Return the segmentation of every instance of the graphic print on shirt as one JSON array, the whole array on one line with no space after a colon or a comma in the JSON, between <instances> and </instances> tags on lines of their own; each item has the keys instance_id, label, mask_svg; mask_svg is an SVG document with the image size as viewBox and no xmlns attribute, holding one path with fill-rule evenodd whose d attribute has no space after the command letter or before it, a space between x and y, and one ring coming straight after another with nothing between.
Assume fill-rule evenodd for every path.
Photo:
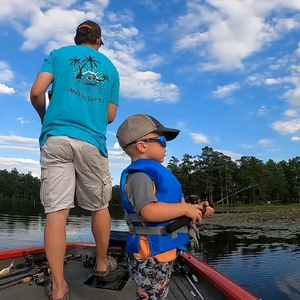
<instances>
[{"instance_id":1,"label":"graphic print on shirt","mask_svg":"<svg viewBox=\"0 0 300 300\"><path fill-rule=\"evenodd\" d=\"M90 90L93 87L97 87L97 91L99 91L99 86L103 85L105 82L109 82L109 78L107 74L103 74L99 66L101 63L94 58L94 56L89 55L82 58L74 57L71 59L69 59L70 65L74 67L74 76L73 81L77 86L79 81L85 88Z\"/></svg>"}]
</instances>

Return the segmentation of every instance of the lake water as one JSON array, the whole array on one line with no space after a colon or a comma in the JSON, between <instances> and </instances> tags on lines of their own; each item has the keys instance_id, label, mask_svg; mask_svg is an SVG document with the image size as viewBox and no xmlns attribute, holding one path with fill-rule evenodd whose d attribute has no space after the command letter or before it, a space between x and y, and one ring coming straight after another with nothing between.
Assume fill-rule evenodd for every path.
<instances>
[{"instance_id":1,"label":"lake water","mask_svg":"<svg viewBox=\"0 0 300 300\"><path fill-rule=\"evenodd\" d=\"M237 232L224 228L220 231L220 227L213 236L204 234L201 238L201 249L194 254L206 261L215 268L263 300L300 300L300 238L291 240L285 240L284 236L279 239L262 237L249 238L241 240L236 238ZM45 223L45 217L39 204L34 207L28 203L9 203L0 201L0 250L11 248L20 247L35 246L43 244L43 231ZM70 217L67 232L68 242L77 241L80 239L84 242L93 242L93 238L90 230L90 217L79 210L75 210ZM127 231L127 226L123 219L117 219L121 212L116 209L118 211L112 211L112 230Z\"/></svg>"}]
</instances>

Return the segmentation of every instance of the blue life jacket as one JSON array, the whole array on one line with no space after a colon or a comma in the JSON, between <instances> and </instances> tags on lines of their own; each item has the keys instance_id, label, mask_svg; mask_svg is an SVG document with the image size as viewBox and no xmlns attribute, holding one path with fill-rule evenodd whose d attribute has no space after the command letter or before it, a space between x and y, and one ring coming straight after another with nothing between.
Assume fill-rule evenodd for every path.
<instances>
[{"instance_id":1,"label":"blue life jacket","mask_svg":"<svg viewBox=\"0 0 300 300\"><path fill-rule=\"evenodd\" d=\"M170 203L171 204L180 203L183 196L181 185L175 176L166 168L156 161L147 159L139 159L126 168L121 175L120 186L121 198L125 213L125 218L129 227L129 233L126 247L126 251L130 253L139 253L141 235L147 235L151 252L153 256L175 249L186 249L185 247L189 242L189 236L187 226L176 232L170 234L160 233L160 229L174 221L169 221L154 223L148 223L139 215L135 213L125 193L125 187L128 175L135 172L142 172L148 175L156 185L157 189L157 195L156 195L158 202Z\"/></svg>"}]
</instances>

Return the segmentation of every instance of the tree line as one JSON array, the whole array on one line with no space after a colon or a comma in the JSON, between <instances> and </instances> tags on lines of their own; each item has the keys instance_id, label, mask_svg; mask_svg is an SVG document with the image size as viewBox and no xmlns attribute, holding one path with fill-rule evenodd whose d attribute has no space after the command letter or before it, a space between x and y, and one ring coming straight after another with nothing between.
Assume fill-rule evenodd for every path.
<instances>
[{"instance_id":1,"label":"tree line","mask_svg":"<svg viewBox=\"0 0 300 300\"><path fill-rule=\"evenodd\" d=\"M253 156L243 156L238 160L234 160L230 157L209 147L205 147L199 155L193 156L188 154L184 154L181 160L173 155L167 164L167 168L176 176L182 185L185 197L192 194L205 195L211 203L219 202L223 204L261 204L269 202L281 204L294 203L300 203L300 157L296 157L285 161L276 162L271 159L265 162ZM27 174L22 174L15 168L10 171L4 170L0 170L0 199L37 202L40 201L39 197L40 181L37 177L33 177L30 172ZM113 186L113 196L112 203L119 204L120 198L119 185Z\"/></svg>"},{"instance_id":2,"label":"tree line","mask_svg":"<svg viewBox=\"0 0 300 300\"><path fill-rule=\"evenodd\" d=\"M28 174L19 173L17 169L14 168L10 171L4 170L0 170L0 199L3 200L29 201L32 202L40 202L39 192L40 188L40 179L32 176L31 172L28 172Z\"/></svg>"}]
</instances>

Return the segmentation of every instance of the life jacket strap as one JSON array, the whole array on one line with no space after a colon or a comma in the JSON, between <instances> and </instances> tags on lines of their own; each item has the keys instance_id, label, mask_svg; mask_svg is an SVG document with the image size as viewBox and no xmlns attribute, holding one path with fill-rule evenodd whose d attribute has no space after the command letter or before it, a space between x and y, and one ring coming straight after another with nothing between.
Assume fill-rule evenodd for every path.
<instances>
[{"instance_id":1,"label":"life jacket strap","mask_svg":"<svg viewBox=\"0 0 300 300\"><path fill-rule=\"evenodd\" d=\"M141 223L146 223L145 219L144 219L140 216L136 214L130 214L125 210L124 209L125 219L129 227L129 231L134 237L137 235L164 235L168 234L165 229L165 226L150 227L140 226L134 226L133 224L134 222ZM190 230L189 230L188 226L184 226L173 232L172 233L172 237L175 238L178 236L178 233L189 233Z\"/></svg>"}]
</instances>

